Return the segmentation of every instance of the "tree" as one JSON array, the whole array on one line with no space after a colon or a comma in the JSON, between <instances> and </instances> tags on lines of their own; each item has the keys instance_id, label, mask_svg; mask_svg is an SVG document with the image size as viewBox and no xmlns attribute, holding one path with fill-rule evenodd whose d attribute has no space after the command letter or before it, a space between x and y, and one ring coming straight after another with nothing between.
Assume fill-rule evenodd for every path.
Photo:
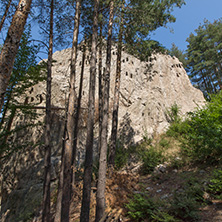
<instances>
[{"instance_id":1,"label":"tree","mask_svg":"<svg viewBox=\"0 0 222 222\"><path fill-rule=\"evenodd\" d=\"M183 63L184 68L186 68L187 65L186 54L184 51L179 49L175 44L176 43L172 43L172 46L169 52L170 55L173 56L174 56L179 59L179 61Z\"/></svg>"},{"instance_id":2,"label":"tree","mask_svg":"<svg viewBox=\"0 0 222 222\"><path fill-rule=\"evenodd\" d=\"M76 3L75 20L74 24L73 39L72 50L71 54L70 75L70 82L69 95L68 102L67 117L64 135L63 150L62 163L60 181L60 187L59 185L57 204L56 221L69 221L69 212L71 196L72 186L72 178L74 178L73 173L73 166L75 165L76 153L76 145L74 145L75 137L74 139L75 125L75 102L76 98L75 89L76 69L77 53L77 49L79 30L80 20L81 4L81 0L77 0Z\"/></svg>"},{"instance_id":3,"label":"tree","mask_svg":"<svg viewBox=\"0 0 222 222\"><path fill-rule=\"evenodd\" d=\"M112 35L112 31L114 12L114 1L112 0L110 2L110 14L108 31L107 48L106 63L106 67L104 75L104 81L103 102L103 115L102 122L101 137L100 142L101 140L101 145L99 163L98 181L96 197L96 222L99 222L103 216L103 215L105 211L105 194L106 176L107 154L107 131L108 127L109 105L109 95L110 83L111 61Z\"/></svg>"},{"instance_id":4,"label":"tree","mask_svg":"<svg viewBox=\"0 0 222 222\"><path fill-rule=\"evenodd\" d=\"M26 114L27 118L35 119L36 115L35 111L31 105L27 103L27 105L23 100L19 99L26 94L27 90L39 82L45 80L45 74L41 70L45 69L45 63L43 62L37 65L37 54L39 50L39 47L33 43L31 33L31 28L28 24L22 36L18 51L15 60L9 84L6 91L4 102L2 110L2 115L0 118L0 140L4 140L1 138L5 138L13 135L17 130L23 130L16 127L14 130L11 130L10 121L13 120L12 116L13 112L17 116ZM7 143L7 138L4 145L0 147L0 157L5 151L5 157L8 156L14 152L14 150L18 149L18 143ZM31 127L32 124L27 124L26 127ZM20 112L15 112L16 110L20 110ZM28 100L28 96L24 101ZM25 146L25 142L22 146Z\"/></svg>"},{"instance_id":5,"label":"tree","mask_svg":"<svg viewBox=\"0 0 222 222\"><path fill-rule=\"evenodd\" d=\"M91 183L93 155L93 133L94 123L95 101L95 88L96 70L97 44L97 40L98 32L97 34L98 26L98 12L99 0L94 0L94 13L93 22L92 43L91 50L90 71L90 79L89 92L88 109L87 128L86 149L85 164L84 168L83 189L82 203L81 210L81 214L80 221L83 222L88 222L89 220L90 203L91 193Z\"/></svg>"},{"instance_id":6,"label":"tree","mask_svg":"<svg viewBox=\"0 0 222 222\"><path fill-rule=\"evenodd\" d=\"M187 67L189 76L194 84L203 91L206 96L212 93L216 93L217 91L221 90L222 86L222 75L221 77L222 68L221 64L222 60L222 54L221 56L222 48L222 40L221 42L222 36L221 32L222 30L222 20L220 19L211 23L209 21L205 20L203 25L201 25L195 30L196 34L191 33L187 40L188 44L187 49L187 55L188 63Z\"/></svg>"},{"instance_id":7,"label":"tree","mask_svg":"<svg viewBox=\"0 0 222 222\"><path fill-rule=\"evenodd\" d=\"M50 15L50 24L49 45L48 55L47 68L47 75L46 106L46 127L45 148L45 157L44 164L45 172L44 176L43 193L43 205L42 222L46 222L50 221L50 192L51 172L51 84L52 76L51 78L52 70L52 63L53 43L53 18L54 12L53 14L54 8L54 0L51 0L50 9L51 10Z\"/></svg>"},{"instance_id":8,"label":"tree","mask_svg":"<svg viewBox=\"0 0 222 222\"><path fill-rule=\"evenodd\" d=\"M0 23L0 32L1 32L3 25L7 15L9 8L11 4L12 0L8 0L5 11Z\"/></svg>"},{"instance_id":9,"label":"tree","mask_svg":"<svg viewBox=\"0 0 222 222\"><path fill-rule=\"evenodd\" d=\"M122 10L123 12L121 15L122 21L120 22L119 35L119 41L121 40L125 45L126 50L130 53L134 55L143 60L146 60L151 53L151 52L147 50L147 46L154 51L163 51L163 47L159 43L155 41L150 41L149 37L151 32L155 30L159 27L164 26L169 22L175 22L175 17L171 13L174 6L180 7L184 4L184 0L161 1L157 0L148 1L140 0L130 0L132 1L123 2ZM117 52L117 67L115 88L114 99L113 113L112 128L109 162L112 165L114 165L115 150L117 137L118 117L119 91L120 87L121 63L121 52ZM122 49L122 43L119 42L118 44Z\"/></svg>"},{"instance_id":10,"label":"tree","mask_svg":"<svg viewBox=\"0 0 222 222\"><path fill-rule=\"evenodd\" d=\"M19 45L27 18L30 11L32 0L20 0L16 11L14 15L10 26L8 31L7 36L2 49L1 51L0 60L0 110L2 110L2 107L4 102L4 98L9 82L15 59L19 46Z\"/></svg>"}]
</instances>

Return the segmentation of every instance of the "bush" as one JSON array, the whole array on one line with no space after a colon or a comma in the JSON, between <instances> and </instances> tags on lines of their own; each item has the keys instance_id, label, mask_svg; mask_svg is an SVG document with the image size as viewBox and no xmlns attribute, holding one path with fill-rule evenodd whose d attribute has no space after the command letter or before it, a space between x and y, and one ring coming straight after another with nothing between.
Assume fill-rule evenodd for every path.
<instances>
[{"instance_id":1,"label":"bush","mask_svg":"<svg viewBox=\"0 0 222 222\"><path fill-rule=\"evenodd\" d=\"M135 194L128 204L126 206L128 210L128 215L135 221L143 221L146 219L156 222L174 222L176 221L173 216L169 215L167 212L163 211L163 207L164 203L162 202L158 202L149 197L145 194Z\"/></svg>"},{"instance_id":2,"label":"bush","mask_svg":"<svg viewBox=\"0 0 222 222\"><path fill-rule=\"evenodd\" d=\"M172 214L179 218L183 220L193 221L197 221L199 218L198 210L200 205L199 204L194 198L187 195L183 192L184 193L176 193L174 196L174 198L171 206L171 210Z\"/></svg>"},{"instance_id":3,"label":"bush","mask_svg":"<svg viewBox=\"0 0 222 222\"><path fill-rule=\"evenodd\" d=\"M215 170L213 174L213 178L210 181L209 188L208 186L208 191L215 196L215 197L220 198L222 197L222 170L220 169L216 170Z\"/></svg>"},{"instance_id":4,"label":"bush","mask_svg":"<svg viewBox=\"0 0 222 222\"><path fill-rule=\"evenodd\" d=\"M205 204L205 201L203 197L204 193L204 191L203 187L197 179L193 177L188 177L185 182L184 189L175 192L171 203L170 212L175 216L183 220L193 221L197 221L199 218L199 209L201 205ZM188 176L187 174L186 177Z\"/></svg>"},{"instance_id":5,"label":"bush","mask_svg":"<svg viewBox=\"0 0 222 222\"><path fill-rule=\"evenodd\" d=\"M181 148L183 156L190 157L194 161L201 162L210 163L208 164L217 163L222 160L222 92L217 95L213 96L211 100L203 109L199 109L192 113L189 113L188 118L184 121L174 121L170 126L167 132L167 136L172 136L178 138L182 144Z\"/></svg>"},{"instance_id":6,"label":"bush","mask_svg":"<svg viewBox=\"0 0 222 222\"><path fill-rule=\"evenodd\" d=\"M206 107L193 113L190 118L189 124L189 128L188 133L185 135L187 142L183 145L185 153L187 153L195 160L203 162L204 161L208 163L216 163L221 160L222 156L222 93L221 93L211 98L213 99L206 105Z\"/></svg>"},{"instance_id":7,"label":"bush","mask_svg":"<svg viewBox=\"0 0 222 222\"><path fill-rule=\"evenodd\" d=\"M170 108L166 110L165 115L168 122L171 123L180 122L181 120L180 115L179 117L180 109L180 108L175 102Z\"/></svg>"},{"instance_id":8,"label":"bush","mask_svg":"<svg viewBox=\"0 0 222 222\"><path fill-rule=\"evenodd\" d=\"M148 174L152 172L157 165L163 162L164 162L164 156L162 151L157 149L152 146L148 147L150 148L145 148L140 151L139 153L143 163L141 170L142 173L144 174Z\"/></svg>"},{"instance_id":9,"label":"bush","mask_svg":"<svg viewBox=\"0 0 222 222\"><path fill-rule=\"evenodd\" d=\"M130 149L126 149L124 146L123 142L119 139L120 140L117 140L116 150L115 157L115 167L116 169L120 169L126 165L128 161L130 153Z\"/></svg>"}]
</instances>

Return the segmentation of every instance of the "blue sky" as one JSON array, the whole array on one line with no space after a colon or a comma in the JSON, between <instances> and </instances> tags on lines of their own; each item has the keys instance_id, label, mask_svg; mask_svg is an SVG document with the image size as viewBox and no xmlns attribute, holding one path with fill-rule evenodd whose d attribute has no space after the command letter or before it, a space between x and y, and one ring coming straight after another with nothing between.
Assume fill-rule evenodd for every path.
<instances>
[{"instance_id":1,"label":"blue sky","mask_svg":"<svg viewBox=\"0 0 222 222\"><path fill-rule=\"evenodd\" d=\"M203 24L204 18L212 22L222 17L222 0L185 0L187 4L178 9L174 10L173 14L176 18L176 22L168 25L169 28L159 28L152 37L153 39L158 41L167 48L171 48L172 43L174 43L182 50L186 50L186 46L187 44L186 39L189 37L190 33L197 29L200 24ZM173 27L174 33L169 32Z\"/></svg>"}]
</instances>

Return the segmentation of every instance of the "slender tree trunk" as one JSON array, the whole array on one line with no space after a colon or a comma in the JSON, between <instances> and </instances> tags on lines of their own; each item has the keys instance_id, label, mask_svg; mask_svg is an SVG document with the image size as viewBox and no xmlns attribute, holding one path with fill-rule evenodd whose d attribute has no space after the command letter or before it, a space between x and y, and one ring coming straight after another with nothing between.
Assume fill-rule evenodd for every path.
<instances>
[{"instance_id":1,"label":"slender tree trunk","mask_svg":"<svg viewBox=\"0 0 222 222\"><path fill-rule=\"evenodd\" d=\"M5 20L9 9L11 4L12 0L9 0L5 10L5 12L2 18L0 25L0 33L3 26Z\"/></svg>"},{"instance_id":2,"label":"slender tree trunk","mask_svg":"<svg viewBox=\"0 0 222 222\"><path fill-rule=\"evenodd\" d=\"M74 153L72 161L73 176L72 183L74 187L75 181L75 165L77 146L77 141L79 129L79 126L78 126L80 114L81 104L82 94L83 82L84 68L85 62L86 46L84 41L83 49L82 60L82 64L80 78L79 88L79 92L77 104L76 114L75 118L74 135L73 153Z\"/></svg>"},{"instance_id":3,"label":"slender tree trunk","mask_svg":"<svg viewBox=\"0 0 222 222\"><path fill-rule=\"evenodd\" d=\"M10 114L6 129L5 130L5 134L3 139L1 143L2 147L4 145L6 145L11 129L12 124L15 116L16 111L16 107L14 105L11 110L11 114Z\"/></svg>"},{"instance_id":4,"label":"slender tree trunk","mask_svg":"<svg viewBox=\"0 0 222 222\"><path fill-rule=\"evenodd\" d=\"M98 72L98 77L99 75L98 84L99 88L98 91L99 95L98 95L99 113L99 135L98 148L98 152L100 155L101 143L101 135L102 127L103 109L103 82L102 65L102 50L103 46L102 29L102 22L100 22L100 38L99 51L99 55Z\"/></svg>"},{"instance_id":5,"label":"slender tree trunk","mask_svg":"<svg viewBox=\"0 0 222 222\"><path fill-rule=\"evenodd\" d=\"M72 167L72 159L75 158L75 152L73 152L74 134L75 109L75 85L76 71L77 49L78 40L79 26L81 4L81 0L77 0L76 4L75 19L74 29L73 36L73 40L71 58L70 84L69 93L68 106L67 117L66 128L65 126L66 131L63 146L64 144L64 151L62 161L63 161L62 166L62 175L63 181L61 181L62 185L62 197L60 201L62 201L61 208L58 204L58 211L56 215L55 221L61 221L68 222L69 220L70 202L71 198L72 182L72 176L73 172ZM59 209L62 209L60 214Z\"/></svg>"},{"instance_id":6,"label":"slender tree trunk","mask_svg":"<svg viewBox=\"0 0 222 222\"><path fill-rule=\"evenodd\" d=\"M99 164L98 183L97 187L96 200L96 222L99 222L103 216L105 212L105 196L106 176L107 154L107 131L108 127L109 105L109 97L110 81L111 59L111 53L112 41L111 43L112 33L113 20L114 12L114 1L112 0L110 3L110 14L109 23L108 34L107 49L106 68L104 78L104 84L103 105L103 116L102 123L101 140L100 138L101 144L100 157Z\"/></svg>"},{"instance_id":7,"label":"slender tree trunk","mask_svg":"<svg viewBox=\"0 0 222 222\"><path fill-rule=\"evenodd\" d=\"M96 68L97 46L97 42L98 32L97 34L98 26L98 12L99 0L94 0L94 12L93 23L92 44L91 56L90 67L90 82L89 91L88 112L87 129L86 148L85 167L84 171L83 188L83 193L81 210L81 214L80 221L83 222L88 222L89 220L90 205L91 191L91 179L92 175L93 153L93 132L94 124L95 102L95 90L96 72Z\"/></svg>"},{"instance_id":8,"label":"slender tree trunk","mask_svg":"<svg viewBox=\"0 0 222 222\"><path fill-rule=\"evenodd\" d=\"M4 105L2 116L0 124L0 131L2 129L5 119L9 106L9 103L11 99L12 95L12 87L11 85L9 92L10 90L10 92L7 99L6 103ZM13 83L12 85L14 85Z\"/></svg>"},{"instance_id":9,"label":"slender tree trunk","mask_svg":"<svg viewBox=\"0 0 222 222\"><path fill-rule=\"evenodd\" d=\"M120 27L118 38L117 58L117 64L115 82L115 86L113 102L112 124L111 139L110 144L109 163L112 166L114 166L115 162L116 144L117 139L118 119L119 98L120 90L121 70L121 64L122 52L122 48L123 28L123 10L125 1L123 1L121 16Z\"/></svg>"},{"instance_id":10,"label":"slender tree trunk","mask_svg":"<svg viewBox=\"0 0 222 222\"><path fill-rule=\"evenodd\" d=\"M66 130L67 132L66 127L67 117L67 113L66 111L65 125L63 135L62 151L61 158L61 164L59 177L58 190L57 195L56 210L54 220L54 222L61 222L61 215L62 205L63 183L64 179L63 176L64 168L64 151L65 147L64 142L65 144ZM67 107L66 110L67 112Z\"/></svg>"},{"instance_id":11,"label":"slender tree trunk","mask_svg":"<svg viewBox=\"0 0 222 222\"><path fill-rule=\"evenodd\" d=\"M43 205L42 222L49 222L51 217L50 216L50 192L51 172L51 84L52 76L51 78L52 70L52 63L53 43L53 22L54 4L54 0L51 0L51 2L50 9L51 7L50 16L50 24L49 45L48 57L47 70L47 82L46 103L46 127L45 148L45 154L44 165L45 171L43 189Z\"/></svg>"},{"instance_id":12,"label":"slender tree trunk","mask_svg":"<svg viewBox=\"0 0 222 222\"><path fill-rule=\"evenodd\" d=\"M16 11L14 15L10 26L8 31L7 36L2 49L0 57L0 112L1 112L4 101L4 96L9 83L10 78L14 63L15 58L19 47L19 45L24 28L28 15L29 14L32 0L20 0Z\"/></svg>"}]
</instances>

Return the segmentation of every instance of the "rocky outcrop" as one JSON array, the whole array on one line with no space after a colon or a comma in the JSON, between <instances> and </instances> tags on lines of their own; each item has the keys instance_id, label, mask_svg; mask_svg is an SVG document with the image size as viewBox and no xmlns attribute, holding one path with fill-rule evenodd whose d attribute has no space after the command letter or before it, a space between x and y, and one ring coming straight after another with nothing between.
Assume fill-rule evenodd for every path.
<instances>
[{"instance_id":1,"label":"rocky outcrop","mask_svg":"<svg viewBox=\"0 0 222 222\"><path fill-rule=\"evenodd\" d=\"M154 54L147 62L143 62L123 51L122 60L121 84L120 95L119 120L119 137L125 144L132 144L138 142L145 136L151 136L163 132L169 125L166 115L166 110L176 103L181 109L181 115L194 110L198 106L202 106L205 102L204 98L201 92L192 86L182 64L177 58L161 54ZM44 127L40 125L31 129L22 135L17 133L14 140L29 140L37 146L27 145L26 148L15 153L5 164L1 175L0 194L2 201L1 207L2 217L5 215L6 221L23 221L24 218L33 217L32 211L39 205L41 196L43 165L43 155ZM71 49L66 49L54 53L53 58L54 61L52 73L52 92L53 116L52 143L53 147L52 158L52 178L53 186L56 186L60 158L65 115L65 107L68 95ZM78 146L79 150L77 156L79 165L84 158L85 131L87 114L87 105L89 82L89 52L85 64L85 69L83 87L83 99L81 113L81 129L79 137ZM21 102L26 102L34 104L39 114L44 114L43 109L45 106L45 82L41 82L28 91L25 98L21 98ZM116 49L114 46L112 50L110 108L112 105L116 64ZM77 64L77 89L78 87L82 53L79 52ZM20 117L14 122L14 126L21 124L28 121L26 117ZM95 125L95 152L97 149L98 121ZM40 122L44 122L44 115L40 115L36 121ZM98 119L98 103L95 118ZM96 94L98 96L98 86ZM105 65L105 59L102 64ZM105 51L103 57L105 58ZM110 132L111 123L109 129Z\"/></svg>"},{"instance_id":2,"label":"rocky outcrop","mask_svg":"<svg viewBox=\"0 0 222 222\"><path fill-rule=\"evenodd\" d=\"M158 54L152 56L148 62L142 62L133 56L123 52L122 61L122 65L120 98L119 119L120 129L126 121L134 132L133 137L135 142L139 141L145 133L150 137L155 133L161 133L167 128L168 122L165 114L167 109L176 103L181 108L181 115L194 110L198 106L202 106L205 101L201 91L192 86L181 62L176 57L172 57L168 55ZM65 102L68 96L71 48L55 52L52 58L55 62L53 66L52 101L54 107L65 108ZM31 90L28 96L30 102L39 104L39 106L45 106L44 96L45 83L40 83ZM83 99L82 110L87 109L87 102L88 96L87 92L89 87L89 53L85 65L85 70L83 86ZM114 81L116 66L116 50L114 47L112 51L111 76L111 80L110 107L112 107L112 103L114 87ZM81 65L81 51L78 56L77 67L77 89L78 87L79 77ZM102 64L105 65L105 59ZM103 57L105 58L105 51ZM98 93L95 94L97 98Z\"/></svg>"}]
</instances>

